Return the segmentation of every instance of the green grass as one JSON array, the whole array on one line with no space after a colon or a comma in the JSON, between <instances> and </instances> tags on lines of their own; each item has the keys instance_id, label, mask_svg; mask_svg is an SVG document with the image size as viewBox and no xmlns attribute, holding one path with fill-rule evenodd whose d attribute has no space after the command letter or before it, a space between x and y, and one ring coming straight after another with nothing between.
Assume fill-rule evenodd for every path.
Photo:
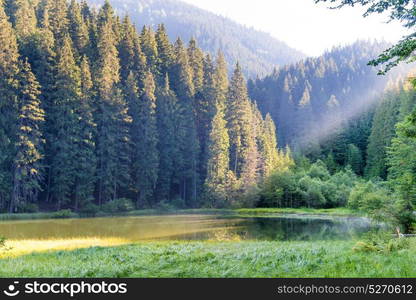
<instances>
[{"instance_id":1,"label":"green grass","mask_svg":"<svg viewBox=\"0 0 416 300\"><path fill-rule=\"evenodd\" d=\"M208 277L363 277L416 277L416 241L412 239L410 248L387 253L369 252L353 252L354 241L279 242L257 242L253 241L235 242L153 242L111 247L95 247L70 251L61 251L37 253L11 258L0 259L0 277L164 277L189 277L193 278Z\"/></svg>"},{"instance_id":2,"label":"green grass","mask_svg":"<svg viewBox=\"0 0 416 300\"><path fill-rule=\"evenodd\" d=\"M359 212L343 207L338 208L321 209L307 208L245 208L235 210L240 214L244 214L248 215L253 214L253 215L260 214L289 214L312 215L319 215L342 216L359 216L360 214Z\"/></svg>"},{"instance_id":3,"label":"green grass","mask_svg":"<svg viewBox=\"0 0 416 300\"><path fill-rule=\"evenodd\" d=\"M359 216L358 212L345 208L320 209L306 208L245 208L243 209L189 209L167 210L153 209L137 210L121 213L107 213L101 212L97 213L96 217L117 216L144 216L153 215L176 214L229 214L250 215L273 214L290 214L313 215L349 216ZM0 221L19 220L43 219L64 218L75 218L86 217L74 212L61 216L56 212L39 212L36 213L0 214Z\"/></svg>"}]
</instances>

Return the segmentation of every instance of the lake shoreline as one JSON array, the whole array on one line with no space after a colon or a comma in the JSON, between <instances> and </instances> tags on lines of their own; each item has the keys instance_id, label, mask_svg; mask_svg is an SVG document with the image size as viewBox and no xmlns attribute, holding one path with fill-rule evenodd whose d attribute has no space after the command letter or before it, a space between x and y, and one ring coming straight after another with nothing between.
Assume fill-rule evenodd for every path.
<instances>
[{"instance_id":1,"label":"lake shoreline","mask_svg":"<svg viewBox=\"0 0 416 300\"><path fill-rule=\"evenodd\" d=\"M348 209L348 208L341 207L339 208L321 209L305 208L251 208L229 209L176 209L168 210L154 209L136 210L127 212L113 213L108 213L100 212L94 215L82 214L74 212L69 212L65 214L59 214L59 212L42 212L34 213L0 214L0 222L4 221L58 219L92 218L112 217L145 216L170 215L204 214L223 215L237 215L258 216L275 214L279 214L283 215L288 214L292 215L313 216L326 216L361 217L365 217L362 213Z\"/></svg>"}]
</instances>

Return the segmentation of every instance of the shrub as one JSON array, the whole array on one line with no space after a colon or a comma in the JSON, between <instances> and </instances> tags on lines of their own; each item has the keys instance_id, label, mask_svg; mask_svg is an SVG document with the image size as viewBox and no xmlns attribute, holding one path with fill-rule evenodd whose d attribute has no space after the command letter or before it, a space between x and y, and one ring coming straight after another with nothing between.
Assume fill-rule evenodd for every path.
<instances>
[{"instance_id":1,"label":"shrub","mask_svg":"<svg viewBox=\"0 0 416 300\"><path fill-rule=\"evenodd\" d=\"M122 198L121 198L109 202L104 204L102 207L103 212L112 213L126 212L129 211L134 210L135 207L133 203L130 199Z\"/></svg>"},{"instance_id":2,"label":"shrub","mask_svg":"<svg viewBox=\"0 0 416 300\"><path fill-rule=\"evenodd\" d=\"M372 213L385 207L389 200L389 192L385 189L381 187L370 181L371 182L357 184L352 190L349 197L348 201L348 205L350 208L360 210L368 213Z\"/></svg>"},{"instance_id":3,"label":"shrub","mask_svg":"<svg viewBox=\"0 0 416 300\"><path fill-rule=\"evenodd\" d=\"M394 238L391 233L385 232L371 232L363 236L363 240L356 243L357 244L353 247L353 251L360 252L380 252L389 253L400 250L409 248L410 244L409 239L405 238Z\"/></svg>"},{"instance_id":4,"label":"shrub","mask_svg":"<svg viewBox=\"0 0 416 300\"><path fill-rule=\"evenodd\" d=\"M79 210L81 211L79 211L82 216L94 217L99 211L99 207L96 205L92 203L88 203Z\"/></svg>"},{"instance_id":5,"label":"shrub","mask_svg":"<svg viewBox=\"0 0 416 300\"><path fill-rule=\"evenodd\" d=\"M185 200L183 198L176 196L178 197L174 197L171 201L172 206L176 208L185 208L186 206Z\"/></svg>"},{"instance_id":6,"label":"shrub","mask_svg":"<svg viewBox=\"0 0 416 300\"><path fill-rule=\"evenodd\" d=\"M20 212L25 213L34 213L39 212L39 208L37 204L35 203L25 203L21 205L20 204L19 210Z\"/></svg>"},{"instance_id":7,"label":"shrub","mask_svg":"<svg viewBox=\"0 0 416 300\"><path fill-rule=\"evenodd\" d=\"M170 211L175 209L175 207L170 203L166 200L162 200L164 201L161 201L157 204L156 209L160 211Z\"/></svg>"},{"instance_id":8,"label":"shrub","mask_svg":"<svg viewBox=\"0 0 416 300\"><path fill-rule=\"evenodd\" d=\"M323 162L319 160L313 164L312 165L309 170L308 173L308 175L312 178L318 178L322 180L327 180L330 178L330 174L324 162Z\"/></svg>"},{"instance_id":9,"label":"shrub","mask_svg":"<svg viewBox=\"0 0 416 300\"><path fill-rule=\"evenodd\" d=\"M75 216L75 214L69 209L64 209L57 211L52 214L52 218L70 218Z\"/></svg>"}]
</instances>

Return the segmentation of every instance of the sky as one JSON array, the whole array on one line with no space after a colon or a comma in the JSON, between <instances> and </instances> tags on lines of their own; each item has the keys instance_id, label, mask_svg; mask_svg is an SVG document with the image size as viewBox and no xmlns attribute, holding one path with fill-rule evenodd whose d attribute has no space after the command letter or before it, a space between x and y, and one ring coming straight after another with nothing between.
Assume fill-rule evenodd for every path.
<instances>
[{"instance_id":1,"label":"sky","mask_svg":"<svg viewBox=\"0 0 416 300\"><path fill-rule=\"evenodd\" d=\"M315 4L313 0L181 0L226 17L245 25L267 32L278 39L310 56L317 56L335 46L351 44L358 39L375 39L396 42L408 32L398 22L386 23L387 19L386 15L373 15L366 18L362 16L364 9L360 7L345 7L339 10L328 9L328 4L323 3Z\"/></svg>"}]
</instances>

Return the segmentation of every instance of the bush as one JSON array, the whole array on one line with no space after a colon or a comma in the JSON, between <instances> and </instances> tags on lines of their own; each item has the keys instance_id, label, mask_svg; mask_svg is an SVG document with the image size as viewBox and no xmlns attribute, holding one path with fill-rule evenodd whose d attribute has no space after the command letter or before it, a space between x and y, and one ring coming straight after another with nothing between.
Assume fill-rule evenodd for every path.
<instances>
[{"instance_id":1,"label":"bush","mask_svg":"<svg viewBox=\"0 0 416 300\"><path fill-rule=\"evenodd\" d=\"M109 202L105 204L102 206L102 210L107 213L114 213L127 212L135 209L133 202L129 199L124 198L120 198Z\"/></svg>"},{"instance_id":2,"label":"bush","mask_svg":"<svg viewBox=\"0 0 416 300\"><path fill-rule=\"evenodd\" d=\"M156 207L157 210L165 212L170 211L175 209L175 207L170 203L166 200L163 200L159 202Z\"/></svg>"},{"instance_id":3,"label":"bush","mask_svg":"<svg viewBox=\"0 0 416 300\"><path fill-rule=\"evenodd\" d=\"M383 209L389 201L389 192L385 189L381 187L370 181L371 182L357 184L352 190L349 197L348 201L348 205L350 208L360 210L369 213L373 213L378 210Z\"/></svg>"},{"instance_id":4,"label":"bush","mask_svg":"<svg viewBox=\"0 0 416 300\"><path fill-rule=\"evenodd\" d=\"M39 208L37 204L35 203L25 203L21 205L20 204L19 210L20 212L25 213L34 213L39 212Z\"/></svg>"},{"instance_id":5,"label":"bush","mask_svg":"<svg viewBox=\"0 0 416 300\"><path fill-rule=\"evenodd\" d=\"M68 218L75 217L75 214L69 209L64 209L57 211L52 214L52 218Z\"/></svg>"},{"instance_id":6,"label":"bush","mask_svg":"<svg viewBox=\"0 0 416 300\"><path fill-rule=\"evenodd\" d=\"M380 252L389 253L400 250L409 248L410 244L409 239L403 238L394 238L391 233L385 232L371 232L363 236L363 240L356 243L357 244L353 247L353 251L360 252Z\"/></svg>"},{"instance_id":7,"label":"bush","mask_svg":"<svg viewBox=\"0 0 416 300\"><path fill-rule=\"evenodd\" d=\"M330 174L325 164L325 163L320 160L319 160L313 164L312 165L309 170L308 173L308 175L312 178L318 178L322 180L327 180L330 178Z\"/></svg>"},{"instance_id":8,"label":"bush","mask_svg":"<svg viewBox=\"0 0 416 300\"><path fill-rule=\"evenodd\" d=\"M99 207L96 205L92 203L88 203L82 207L79 211L79 213L83 216L91 217L95 217L99 211Z\"/></svg>"},{"instance_id":9,"label":"bush","mask_svg":"<svg viewBox=\"0 0 416 300\"><path fill-rule=\"evenodd\" d=\"M174 197L171 201L172 206L176 208L185 208L186 206L185 200L183 198L176 196L178 197Z\"/></svg>"}]
</instances>

